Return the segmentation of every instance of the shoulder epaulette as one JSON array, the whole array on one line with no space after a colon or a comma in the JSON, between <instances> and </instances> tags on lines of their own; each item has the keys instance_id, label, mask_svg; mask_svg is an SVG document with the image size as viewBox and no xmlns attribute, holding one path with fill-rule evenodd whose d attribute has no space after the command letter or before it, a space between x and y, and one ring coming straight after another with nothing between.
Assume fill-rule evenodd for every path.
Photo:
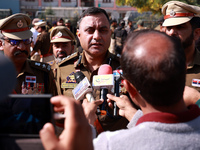
<instances>
[{"instance_id":1,"label":"shoulder epaulette","mask_svg":"<svg viewBox=\"0 0 200 150\"><path fill-rule=\"evenodd\" d=\"M79 55L79 52L76 52L64 58L63 59L59 64L58 62L58 66L60 66L69 61L70 60L78 59Z\"/></svg>"},{"instance_id":2,"label":"shoulder epaulette","mask_svg":"<svg viewBox=\"0 0 200 150\"><path fill-rule=\"evenodd\" d=\"M49 72L51 70L51 66L48 64L43 62L39 62L30 60L29 62L30 66L43 71Z\"/></svg>"}]
</instances>

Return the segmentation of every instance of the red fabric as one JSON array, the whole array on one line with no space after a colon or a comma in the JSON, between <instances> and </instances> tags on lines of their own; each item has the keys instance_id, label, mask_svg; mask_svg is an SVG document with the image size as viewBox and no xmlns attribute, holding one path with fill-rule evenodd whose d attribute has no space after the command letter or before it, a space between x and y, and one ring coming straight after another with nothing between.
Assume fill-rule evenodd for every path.
<instances>
[{"instance_id":1,"label":"red fabric","mask_svg":"<svg viewBox=\"0 0 200 150\"><path fill-rule=\"evenodd\" d=\"M191 17L189 16L193 17L196 15L193 13L175 13L175 15L165 15L164 18L165 19L179 17Z\"/></svg>"},{"instance_id":2,"label":"red fabric","mask_svg":"<svg viewBox=\"0 0 200 150\"><path fill-rule=\"evenodd\" d=\"M54 39L61 38L65 38L73 40L72 39L72 38L68 36L56 36L52 37L52 41Z\"/></svg>"},{"instance_id":3,"label":"red fabric","mask_svg":"<svg viewBox=\"0 0 200 150\"><path fill-rule=\"evenodd\" d=\"M10 33L15 32L19 32L29 30L29 28L27 27L25 28L17 29L13 29L1 30L4 32Z\"/></svg>"},{"instance_id":4,"label":"red fabric","mask_svg":"<svg viewBox=\"0 0 200 150\"><path fill-rule=\"evenodd\" d=\"M99 134L104 131L98 119L94 122L94 125L96 128L98 134Z\"/></svg>"},{"instance_id":5,"label":"red fabric","mask_svg":"<svg viewBox=\"0 0 200 150\"><path fill-rule=\"evenodd\" d=\"M180 113L175 114L163 112L156 112L147 114L143 116L137 121L136 125L137 125L144 122L152 122L169 123L176 123L187 122L192 120L198 117L199 115L200 117L200 108L196 105L192 105L190 106L189 106L187 111Z\"/></svg>"}]
</instances>

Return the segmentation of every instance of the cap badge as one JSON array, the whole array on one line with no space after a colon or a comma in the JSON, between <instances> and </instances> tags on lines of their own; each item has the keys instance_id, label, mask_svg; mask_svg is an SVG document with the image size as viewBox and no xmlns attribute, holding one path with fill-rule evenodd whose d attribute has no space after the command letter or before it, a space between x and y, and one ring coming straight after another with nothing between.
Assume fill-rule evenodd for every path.
<instances>
[{"instance_id":1,"label":"cap badge","mask_svg":"<svg viewBox=\"0 0 200 150\"><path fill-rule=\"evenodd\" d=\"M59 31L57 34L58 37L62 37L62 32Z\"/></svg>"},{"instance_id":2,"label":"cap badge","mask_svg":"<svg viewBox=\"0 0 200 150\"><path fill-rule=\"evenodd\" d=\"M20 19L17 24L18 29L19 28L22 28L23 27L23 23Z\"/></svg>"},{"instance_id":3,"label":"cap badge","mask_svg":"<svg viewBox=\"0 0 200 150\"><path fill-rule=\"evenodd\" d=\"M174 17L176 14L176 12L172 9L170 12L170 16Z\"/></svg>"}]
</instances>

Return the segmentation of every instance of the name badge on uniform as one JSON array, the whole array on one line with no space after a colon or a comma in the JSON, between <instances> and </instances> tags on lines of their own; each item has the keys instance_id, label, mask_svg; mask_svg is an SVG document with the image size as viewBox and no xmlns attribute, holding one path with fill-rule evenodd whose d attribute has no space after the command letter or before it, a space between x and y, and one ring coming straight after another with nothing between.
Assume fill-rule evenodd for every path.
<instances>
[{"instance_id":1,"label":"name badge on uniform","mask_svg":"<svg viewBox=\"0 0 200 150\"><path fill-rule=\"evenodd\" d=\"M192 86L196 87L200 87L200 79L193 79L192 82Z\"/></svg>"},{"instance_id":2,"label":"name badge on uniform","mask_svg":"<svg viewBox=\"0 0 200 150\"><path fill-rule=\"evenodd\" d=\"M72 88L72 89L76 87L77 84L74 76L75 73L73 72L68 76L66 78L66 82L62 83L61 88Z\"/></svg>"}]
</instances>

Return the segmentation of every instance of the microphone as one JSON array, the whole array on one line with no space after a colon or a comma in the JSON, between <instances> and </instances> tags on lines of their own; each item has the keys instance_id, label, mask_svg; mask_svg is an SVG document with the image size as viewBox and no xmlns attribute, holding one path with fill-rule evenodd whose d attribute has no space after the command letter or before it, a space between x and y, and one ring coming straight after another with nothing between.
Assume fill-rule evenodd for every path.
<instances>
[{"instance_id":1,"label":"microphone","mask_svg":"<svg viewBox=\"0 0 200 150\"><path fill-rule=\"evenodd\" d=\"M93 76L93 82L92 84L95 89L100 90L100 99L102 99L105 101L102 103L102 107L101 110L106 110L106 101L107 99L106 94L107 96L108 92L110 92L114 85L114 77L112 73L112 69L110 65L106 64L100 66L98 71L98 75Z\"/></svg>"},{"instance_id":2,"label":"microphone","mask_svg":"<svg viewBox=\"0 0 200 150\"><path fill-rule=\"evenodd\" d=\"M75 79L78 84L72 91L73 94L75 99L77 100L81 100L84 99L85 96L89 102L95 101L94 96L93 98L92 91L93 91L90 83L85 75L80 71L79 71L74 74L75 78Z\"/></svg>"},{"instance_id":3,"label":"microphone","mask_svg":"<svg viewBox=\"0 0 200 150\"><path fill-rule=\"evenodd\" d=\"M122 72L122 70L115 70L113 71L114 77L114 82L115 84L114 89L114 93L116 97L119 97L120 95L120 85L121 79L120 75ZM119 107L118 109L117 105L115 101L114 103L113 106L114 104L113 112L113 116L116 117L118 116L118 111Z\"/></svg>"}]
</instances>

